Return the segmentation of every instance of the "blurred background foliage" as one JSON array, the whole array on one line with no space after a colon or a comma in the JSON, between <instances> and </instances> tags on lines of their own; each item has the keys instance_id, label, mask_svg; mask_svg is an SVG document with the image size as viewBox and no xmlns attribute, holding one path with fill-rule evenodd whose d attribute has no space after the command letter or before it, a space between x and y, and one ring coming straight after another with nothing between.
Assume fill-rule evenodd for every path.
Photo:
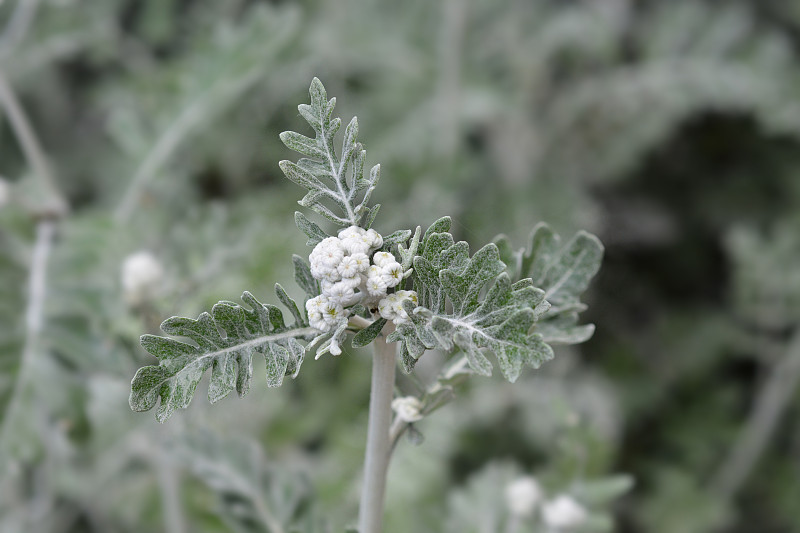
<instances>
[{"instance_id":1,"label":"blurred background foliage","mask_svg":"<svg viewBox=\"0 0 800 533\"><path fill-rule=\"evenodd\" d=\"M11 187L0 215L0 532L279 531L277 524L292 524L300 531L341 531L354 520L368 399L368 353L356 351L305 363L299 378L274 391L259 386L244 400L229 398L212 408L202 397L164 426L128 409L129 380L137 367L150 362L137 340L169 315L193 316L221 299L235 299L245 289L270 302L272 283L291 284L290 255L309 253L291 219L300 190L283 180L276 161L290 157L277 133L301 127L296 110L313 75L322 79L345 120L357 113L370 164L383 164L377 230L385 233L453 215L455 235L478 246L502 231L520 245L536 222L546 220L563 234L582 228L598 234L607 246L606 260L590 291L588 319L597 324L596 337L510 385L499 379L473 379L456 402L417 425L426 440L418 447L402 441L390 474L386 531L466 531L480 522L466 513L492 509L501 484L519 474L535 475L549 490L577 491L593 480L620 473L632 475L636 487L611 508L618 532L800 532L800 395L800 2L793 0L527 0L359 1L153 0L0 0L0 73L27 114L70 211L57 222L48 262L41 334L32 343L27 289L45 191L8 120L0 120L0 174ZM124 297L119 275L125 256L147 249L163 264L164 276L157 296L134 305ZM433 357L419 366L423 382L442 362ZM401 378L399 389L413 392L415 383Z\"/></svg>"}]
</instances>

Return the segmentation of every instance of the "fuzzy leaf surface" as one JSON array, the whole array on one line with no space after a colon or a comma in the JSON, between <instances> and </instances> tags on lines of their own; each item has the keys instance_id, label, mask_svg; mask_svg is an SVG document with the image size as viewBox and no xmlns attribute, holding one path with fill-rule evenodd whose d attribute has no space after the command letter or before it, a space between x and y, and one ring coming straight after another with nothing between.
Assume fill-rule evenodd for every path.
<instances>
[{"instance_id":1,"label":"fuzzy leaf surface","mask_svg":"<svg viewBox=\"0 0 800 533\"><path fill-rule=\"evenodd\" d=\"M553 356L552 350L543 340L541 335L529 333L537 319L550 305L544 300L544 291L536 288L530 283L512 284L495 244L486 245L470 257L468 243L455 241L450 233L429 230L418 248L423 252L414 258L415 286L419 299L419 306L415 308L409 301L404 304L411 322L398 325L396 331L387 340L402 340L401 359L406 370L410 371L417 359L428 349L451 350L456 347L464 352L471 368L478 374L491 375L492 364L483 352L488 351L494 355L505 378L512 382L517 379L524 364L536 367ZM449 219L441 219L434 224L446 231L449 226Z\"/></svg>"},{"instance_id":2,"label":"fuzzy leaf surface","mask_svg":"<svg viewBox=\"0 0 800 533\"><path fill-rule=\"evenodd\" d=\"M341 148L338 153L334 145L334 138L341 126L341 119L332 117L336 98L328 99L326 91L319 79L314 78L309 91L311 103L298 106L301 116L310 124L316 135L314 139L292 131L282 132L280 138L288 148L305 156L296 163L284 160L278 164L288 179L309 191L299 203L341 227L364 224L367 228L377 212L377 206L370 208L369 203L371 196L380 177L380 165L375 165L365 176L364 167L366 152L358 141L358 120L354 117L345 129ZM322 230L303 216L296 216L297 225L310 238L309 242L315 244L324 238Z\"/></svg>"},{"instance_id":3,"label":"fuzzy leaf surface","mask_svg":"<svg viewBox=\"0 0 800 533\"><path fill-rule=\"evenodd\" d=\"M540 223L531 231L526 248L515 250L506 236L495 238L503 260L509 265L509 272L514 279L530 279L533 285L545 291L545 298L552 306L537 323L535 331L541 334L546 342L556 344L575 344L587 341L594 333L594 324L578 325L578 314L587 307L579 300L600 267L604 251L603 246L597 237L586 232L579 231L563 246L560 237L546 224Z\"/></svg>"},{"instance_id":4,"label":"fuzzy leaf surface","mask_svg":"<svg viewBox=\"0 0 800 533\"><path fill-rule=\"evenodd\" d=\"M188 407L199 383L206 371L211 370L208 394L209 401L214 404L235 389L243 397L249 390L253 373L253 356L258 353L265 357L268 387L280 386L286 374L296 378L306 350L298 339L308 340L317 331L308 326L304 317L279 285L275 287L278 297L291 311L295 318L294 324L288 326L279 307L261 303L247 291L241 297L250 309L232 302L222 301L212 307L211 313L203 312L197 319L174 317L165 320L160 327L169 335L189 338L194 344L183 342L170 337L143 335L140 342L146 351L160 359L159 364L140 368L131 382L130 407L135 411L148 411L161 401L155 418L162 423L177 409Z\"/></svg>"}]
</instances>

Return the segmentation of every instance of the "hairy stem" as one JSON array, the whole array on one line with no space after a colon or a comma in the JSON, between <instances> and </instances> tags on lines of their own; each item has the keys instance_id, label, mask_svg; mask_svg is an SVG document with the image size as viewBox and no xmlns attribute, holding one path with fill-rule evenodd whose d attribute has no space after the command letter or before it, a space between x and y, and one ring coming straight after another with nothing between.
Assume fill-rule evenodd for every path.
<instances>
[{"instance_id":1,"label":"hairy stem","mask_svg":"<svg viewBox=\"0 0 800 533\"><path fill-rule=\"evenodd\" d=\"M368 431L359 519L359 533L380 533L382 528L383 505L387 473L391 451L390 428L392 413L391 404L394 388L396 360L396 345L386 343L386 337L393 327L390 322L382 335L375 339L369 413Z\"/></svg>"},{"instance_id":2,"label":"hairy stem","mask_svg":"<svg viewBox=\"0 0 800 533\"><path fill-rule=\"evenodd\" d=\"M399 418L396 418L391 425L390 430L390 447L392 451L393 451L399 441L401 437L408 428L409 427L409 423Z\"/></svg>"}]
</instances>

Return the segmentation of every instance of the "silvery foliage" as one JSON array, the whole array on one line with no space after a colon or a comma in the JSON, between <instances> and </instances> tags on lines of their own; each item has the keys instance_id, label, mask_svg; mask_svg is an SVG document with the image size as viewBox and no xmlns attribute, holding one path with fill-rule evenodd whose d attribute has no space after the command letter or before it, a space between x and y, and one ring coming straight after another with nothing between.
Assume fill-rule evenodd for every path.
<instances>
[{"instance_id":1,"label":"silvery foliage","mask_svg":"<svg viewBox=\"0 0 800 533\"><path fill-rule=\"evenodd\" d=\"M800 271L790 265L797 265L800 258L800 239L797 232L798 223L795 218L780 221L768 232L759 232L754 228L746 226L735 227L726 235L725 244L732 263L731 276L731 295L738 316L759 327L769 330L792 329L800 320Z\"/></svg>"},{"instance_id":2,"label":"silvery foliage","mask_svg":"<svg viewBox=\"0 0 800 533\"><path fill-rule=\"evenodd\" d=\"M311 499L311 487L305 477L287 470L285 466L278 468L271 467L259 446L255 442L233 438L222 438L209 432L200 432L178 440L172 451L174 457L184 464L193 476L213 492L215 509L229 530L240 533L259 533L277 531L318 531L314 517L308 511Z\"/></svg>"},{"instance_id":3,"label":"silvery foliage","mask_svg":"<svg viewBox=\"0 0 800 533\"><path fill-rule=\"evenodd\" d=\"M466 484L448 495L448 508L444 531L448 532L469 533L483 531L510 533L517 531L576 533L604 533L613 530L612 505L632 488L633 482L629 476L621 475L574 481L567 484L553 482L552 477L544 476L538 481L524 473L514 464L495 462L489 464L467 480ZM518 485L527 479L534 483L537 489L535 494L521 494Z\"/></svg>"},{"instance_id":4,"label":"silvery foliage","mask_svg":"<svg viewBox=\"0 0 800 533\"><path fill-rule=\"evenodd\" d=\"M456 242L451 232L449 216L436 221L425 231L399 230L384 237L381 251L393 253L408 274L394 291L413 290L419 299L402 299L403 319L395 321L396 330L386 338L391 342L399 342L402 366L409 373L426 350L463 350L472 373L490 376L493 366L486 353L493 354L505 379L514 382L525 365L536 367L553 356L552 343L580 343L592 336L593 325L577 325L578 313L586 308L578 299L598 269L604 248L595 237L581 231L563 247L557 235L546 225L536 226L526 249L514 250L503 235L471 255L467 242ZM355 304L347 312L373 322L363 329L344 321L334 330L321 332L309 324L308 318L280 285L275 285L278 298L294 317L293 324L287 324L279 307L262 303L246 291L242 298L248 307L224 300L196 319L172 317L160 326L166 334L191 338L193 345L167 337L145 335L140 339L144 349L161 360L158 365L142 367L133 379L130 406L137 411L150 410L161 400L156 419L164 422L177 408L187 408L205 371L212 370L208 398L214 404L235 389L242 397L250 389L255 354L265 357L268 386L279 386L286 375L296 378L307 350L315 349L318 355L337 351L349 332L354 332L353 347L365 346L377 337L388 320L368 305ZM339 226L370 228L381 204L370 206L370 198L381 174L379 164L364 175L365 150L357 140L358 124L355 117L345 129L341 150L337 153L333 143L342 120L332 117L336 99L329 99L321 82L315 78L310 87L311 103L297 108L316 133L315 139L293 132L282 132L281 139L290 148L306 156L297 162L283 161L279 165L289 179L309 191L299 203ZM303 258L294 255L295 279L310 300L320 295L322 287ZM294 221L307 237L311 247L332 235L298 211Z\"/></svg>"}]
</instances>

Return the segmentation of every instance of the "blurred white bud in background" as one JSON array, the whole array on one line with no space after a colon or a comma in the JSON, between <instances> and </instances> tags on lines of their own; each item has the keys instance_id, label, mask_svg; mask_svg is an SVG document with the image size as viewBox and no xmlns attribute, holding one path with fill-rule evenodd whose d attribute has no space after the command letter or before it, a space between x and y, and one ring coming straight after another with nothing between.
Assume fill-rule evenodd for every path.
<instances>
[{"instance_id":1,"label":"blurred white bud in background","mask_svg":"<svg viewBox=\"0 0 800 533\"><path fill-rule=\"evenodd\" d=\"M584 523L587 518L587 513L585 509L570 496L562 494L550 501L544 503L542 509L542 515L544 523L550 528L556 531L563 531L578 527Z\"/></svg>"},{"instance_id":2,"label":"blurred white bud in background","mask_svg":"<svg viewBox=\"0 0 800 533\"><path fill-rule=\"evenodd\" d=\"M159 288L164 277L163 267L156 257L148 251L140 251L128 256L124 261L122 267L122 283L125 299L132 305L138 305L151 298Z\"/></svg>"},{"instance_id":3,"label":"blurred white bud in background","mask_svg":"<svg viewBox=\"0 0 800 533\"><path fill-rule=\"evenodd\" d=\"M411 396L395 398L391 405L392 409L397 413L398 418L406 422L411 423L421 420L424 416L421 414L422 404L418 398Z\"/></svg>"},{"instance_id":4,"label":"blurred white bud in background","mask_svg":"<svg viewBox=\"0 0 800 533\"><path fill-rule=\"evenodd\" d=\"M532 515L541 501L543 496L542 489L536 480L530 476L525 476L514 481L507 486L505 493L507 506L511 514L520 517L527 517Z\"/></svg>"}]
</instances>

